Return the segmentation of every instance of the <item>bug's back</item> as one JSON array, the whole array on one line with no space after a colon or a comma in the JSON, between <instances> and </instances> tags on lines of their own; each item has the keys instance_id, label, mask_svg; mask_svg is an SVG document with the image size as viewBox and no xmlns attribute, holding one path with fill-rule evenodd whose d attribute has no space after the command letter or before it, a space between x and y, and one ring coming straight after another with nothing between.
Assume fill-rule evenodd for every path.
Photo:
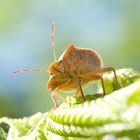
<instances>
[{"instance_id":1,"label":"bug's back","mask_svg":"<svg viewBox=\"0 0 140 140\"><path fill-rule=\"evenodd\" d=\"M76 74L84 74L90 72L91 72L98 69L102 67L103 65L102 61L98 53L94 50L90 49L78 48L74 45L70 45L62 55L62 56L58 59L62 61L64 69L64 72L71 74L73 73Z\"/></svg>"}]
</instances>

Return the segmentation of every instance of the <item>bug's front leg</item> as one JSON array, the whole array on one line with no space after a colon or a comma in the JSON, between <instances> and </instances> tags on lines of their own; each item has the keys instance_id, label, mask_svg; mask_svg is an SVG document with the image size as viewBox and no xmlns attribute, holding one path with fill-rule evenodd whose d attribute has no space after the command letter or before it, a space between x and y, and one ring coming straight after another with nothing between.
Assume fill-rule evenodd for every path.
<instances>
[{"instance_id":1,"label":"bug's front leg","mask_svg":"<svg viewBox=\"0 0 140 140\"><path fill-rule=\"evenodd\" d=\"M56 97L61 99L63 102L67 102L64 97L60 94L58 93L60 89L61 90L68 85L71 79L69 80L68 81L61 84L52 91L51 96L54 103L54 108L53 109L59 108L57 107L59 106L57 101L56 98Z\"/></svg>"},{"instance_id":2,"label":"bug's front leg","mask_svg":"<svg viewBox=\"0 0 140 140\"><path fill-rule=\"evenodd\" d=\"M59 90L61 90L63 85L62 85L58 87L54 90L53 91L51 94L52 99L54 103L54 109L58 108L59 104L58 106L58 103L55 98L57 97L61 99L63 102L67 102L63 96L58 93Z\"/></svg>"},{"instance_id":3,"label":"bug's front leg","mask_svg":"<svg viewBox=\"0 0 140 140\"><path fill-rule=\"evenodd\" d=\"M56 88L51 94L52 99L54 103L54 107L51 109L47 111L49 112L58 108L59 106L58 102L56 101L56 97L59 97L63 102L67 102L66 101L63 96L62 97L59 93L58 95L58 90L61 90L58 88Z\"/></svg>"},{"instance_id":4,"label":"bug's front leg","mask_svg":"<svg viewBox=\"0 0 140 140\"><path fill-rule=\"evenodd\" d=\"M52 109L56 109L59 105L55 98L53 94L55 93L52 93L51 96L54 103L54 108Z\"/></svg>"}]
</instances>

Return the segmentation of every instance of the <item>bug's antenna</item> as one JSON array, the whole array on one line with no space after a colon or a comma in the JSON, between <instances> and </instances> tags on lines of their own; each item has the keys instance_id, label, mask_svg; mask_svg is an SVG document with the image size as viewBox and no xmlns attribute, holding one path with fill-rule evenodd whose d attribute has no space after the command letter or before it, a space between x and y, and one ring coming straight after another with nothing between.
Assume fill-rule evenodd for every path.
<instances>
[{"instance_id":1,"label":"bug's antenna","mask_svg":"<svg viewBox=\"0 0 140 140\"><path fill-rule=\"evenodd\" d=\"M17 70L13 72L11 72L11 74L15 74L23 72L50 72L47 70L31 70L33 69L29 70L23 69L25 70ZM56 55L54 49L54 20L52 23L52 50L54 57L55 62L57 59L56 60Z\"/></svg>"},{"instance_id":2,"label":"bug's antenna","mask_svg":"<svg viewBox=\"0 0 140 140\"><path fill-rule=\"evenodd\" d=\"M48 70L34 70L30 69L32 70L17 70L13 72L11 72L11 74L15 74L23 72L48 72Z\"/></svg>"},{"instance_id":3,"label":"bug's antenna","mask_svg":"<svg viewBox=\"0 0 140 140\"><path fill-rule=\"evenodd\" d=\"M52 25L52 50L54 57L55 62L57 59L56 58L56 54L54 48L54 24L55 24L53 20Z\"/></svg>"},{"instance_id":4,"label":"bug's antenna","mask_svg":"<svg viewBox=\"0 0 140 140\"><path fill-rule=\"evenodd\" d=\"M22 72L50 72L47 70L34 70L30 69L32 70L17 70L13 72L10 73L12 74L16 74ZM52 50L54 57L55 62L57 59L56 60L56 55L54 49L54 20L52 23Z\"/></svg>"}]
</instances>

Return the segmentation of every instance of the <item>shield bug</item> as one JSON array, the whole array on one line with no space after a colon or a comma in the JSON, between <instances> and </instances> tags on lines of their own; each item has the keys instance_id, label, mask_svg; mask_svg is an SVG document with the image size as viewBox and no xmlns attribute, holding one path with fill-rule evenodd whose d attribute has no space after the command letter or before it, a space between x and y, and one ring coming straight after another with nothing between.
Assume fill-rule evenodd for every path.
<instances>
[{"instance_id":1,"label":"shield bug","mask_svg":"<svg viewBox=\"0 0 140 140\"><path fill-rule=\"evenodd\" d=\"M48 72L50 73L50 77L48 81L47 87L52 90L52 94L51 95L56 109L58 106L58 104L55 98L57 97L61 99L61 100L65 102L66 101L58 92L58 91L63 90L68 91L73 89L76 90L76 96L82 98L84 102L85 101L85 97L82 88L82 86L87 84L92 81L97 80L101 80L103 92L103 95L106 95L103 77L103 73L111 71L113 71L115 80L116 81L116 85L119 89L119 86L117 76L114 68L112 67L103 67L103 63L101 58L100 56L95 50L91 49L79 48L75 45L73 44L69 45L62 55L60 57L57 61L56 56L54 49L54 22L52 22L52 49L54 57L54 61L49 67L47 70L18 70L12 73L15 74L19 72Z\"/></svg>"}]
</instances>

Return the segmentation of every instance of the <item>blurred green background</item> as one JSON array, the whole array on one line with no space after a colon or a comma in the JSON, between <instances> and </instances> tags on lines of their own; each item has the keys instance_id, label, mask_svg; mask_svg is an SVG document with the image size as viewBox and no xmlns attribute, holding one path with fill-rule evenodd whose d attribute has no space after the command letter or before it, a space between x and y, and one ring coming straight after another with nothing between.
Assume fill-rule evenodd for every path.
<instances>
[{"instance_id":1,"label":"blurred green background","mask_svg":"<svg viewBox=\"0 0 140 140\"><path fill-rule=\"evenodd\" d=\"M105 0L73 0L69 1L63 0L56 1L52 0L0 0L0 116L17 117L27 116L40 111L44 112L53 107L53 103L50 95L51 91L46 89L45 87L49 77L48 73L23 73L16 75L11 75L10 72L20 69L47 69L49 65L53 62L53 57L51 49L51 22L55 20L55 47L57 59L69 44L73 43L80 47L96 49L102 57L105 66L112 66L115 68L131 67L140 71L140 0Z\"/></svg>"}]
</instances>

